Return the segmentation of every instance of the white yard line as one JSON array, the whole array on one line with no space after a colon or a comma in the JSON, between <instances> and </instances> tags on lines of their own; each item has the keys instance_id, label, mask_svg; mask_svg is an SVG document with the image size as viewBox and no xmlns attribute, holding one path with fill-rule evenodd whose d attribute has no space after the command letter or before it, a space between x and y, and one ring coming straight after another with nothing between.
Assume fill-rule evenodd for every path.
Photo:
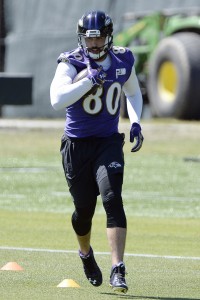
<instances>
[{"instance_id":1,"label":"white yard line","mask_svg":"<svg viewBox=\"0 0 200 300\"><path fill-rule=\"evenodd\" d=\"M76 253L77 255L78 251L76 250L65 250L47 249L28 248L10 247L4 246L0 246L0 250L20 251L35 252L57 253ZM169 259L173 259L192 260L200 260L200 257L179 256L171 256L163 255L165 256L160 255L146 254L139 254L129 253L125 253L125 256L134 257L154 258ZM96 252L95 250L95 254L100 255L110 255L110 252Z\"/></svg>"}]
</instances>

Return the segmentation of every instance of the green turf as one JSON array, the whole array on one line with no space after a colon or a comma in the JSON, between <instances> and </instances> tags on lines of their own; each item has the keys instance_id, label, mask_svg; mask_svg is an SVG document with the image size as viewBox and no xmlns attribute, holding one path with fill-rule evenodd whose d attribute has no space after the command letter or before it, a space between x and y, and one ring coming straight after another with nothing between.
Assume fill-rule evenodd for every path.
<instances>
[{"instance_id":1,"label":"green turf","mask_svg":"<svg viewBox=\"0 0 200 300\"><path fill-rule=\"evenodd\" d=\"M0 275L1 283L1 299L75 299L107 299L160 299L164 300L179 299L199 299L199 282L200 278L199 271L200 263L195 261L171 260L163 259L133 257L126 257L126 262L128 274L127 279L130 288L127 296L118 296L113 294L107 283L109 276L109 266L110 260L108 256L96 255L97 261L101 267L105 281L101 287L97 288L92 287L85 279L83 272L79 266L80 262L77 256L73 254L29 252L17 252L8 251L0 251L7 261L11 258L19 263L25 270L19 272L5 271L1 271ZM72 277L74 281L79 284L80 288L58 288L57 285L61 283L64 279L68 279Z\"/></svg>"},{"instance_id":2,"label":"green turf","mask_svg":"<svg viewBox=\"0 0 200 300\"><path fill-rule=\"evenodd\" d=\"M199 256L199 247L200 243L199 236L199 219L162 218L134 217L128 216L128 239L126 252L133 253L148 253L162 255ZM11 212L11 211L0 211L0 218L3 228L1 235L1 244L8 246L56 249L64 249L73 250L77 248L77 243L73 231L71 227L70 214L51 213ZM94 218L93 230L94 234L92 238L93 246L97 251L109 251L107 244L105 229L105 217L98 213Z\"/></svg>"},{"instance_id":3,"label":"green turf","mask_svg":"<svg viewBox=\"0 0 200 300\"><path fill-rule=\"evenodd\" d=\"M199 174L200 162L200 124L193 122L182 122L171 120L157 121L151 122L145 121L143 130L145 137L144 145L140 152L134 154L130 152L130 145L128 141L128 131L126 131L125 158L126 163L125 170L123 198L128 220L128 231L126 253L137 256L125 256L125 260L128 270L127 280L130 288L126 296L114 295L108 286L108 281L110 269L110 256L106 254L98 254L97 259L102 269L104 277L104 284L99 288L94 288L86 281L81 268L79 259L75 253L61 253L37 252L3 249L3 247L11 247L40 249L77 250L77 243L72 230L70 220L73 207L63 174L59 149L62 130L0 130L0 242L0 267L11 261L17 261L25 270L21 272L0 271L0 299L6 300L25 299L116 299L120 298L131 299L158 299L162 300L183 299L200 299L200 259L191 259L200 256L200 178ZM99 197L96 213L93 223L92 245L95 251L109 252L105 231L105 214ZM67 278L72 278L79 284L81 288L57 288L58 283ZM160 257L143 257L136 254L152 254ZM166 258L162 256L180 256L184 258Z\"/></svg>"}]
</instances>

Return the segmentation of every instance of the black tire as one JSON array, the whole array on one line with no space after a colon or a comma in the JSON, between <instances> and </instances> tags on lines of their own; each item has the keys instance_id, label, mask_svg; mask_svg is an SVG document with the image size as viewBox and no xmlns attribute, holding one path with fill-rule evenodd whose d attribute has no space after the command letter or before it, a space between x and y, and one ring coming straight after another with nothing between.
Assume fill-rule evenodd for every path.
<instances>
[{"instance_id":1,"label":"black tire","mask_svg":"<svg viewBox=\"0 0 200 300\"><path fill-rule=\"evenodd\" d=\"M172 117L180 119L200 119L200 35L193 33L178 33L170 37L165 38L161 41L151 57L149 64L149 73L147 83L147 92L153 117Z\"/></svg>"}]
</instances>

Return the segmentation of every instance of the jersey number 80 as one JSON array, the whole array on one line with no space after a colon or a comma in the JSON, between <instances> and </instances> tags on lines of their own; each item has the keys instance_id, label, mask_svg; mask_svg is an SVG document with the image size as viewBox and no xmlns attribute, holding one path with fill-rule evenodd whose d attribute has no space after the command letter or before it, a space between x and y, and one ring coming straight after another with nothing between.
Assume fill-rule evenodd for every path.
<instances>
[{"instance_id":1,"label":"jersey number 80","mask_svg":"<svg viewBox=\"0 0 200 300\"><path fill-rule=\"evenodd\" d=\"M103 95L103 87L98 88L94 95L92 94L86 97L83 102L83 107L86 113L93 115L97 114L101 112L103 108L104 102L105 101L106 108L109 114L114 115L115 115L118 110L119 106L120 99L121 93L121 86L118 82L114 82L108 89L104 100L102 97Z\"/></svg>"}]
</instances>

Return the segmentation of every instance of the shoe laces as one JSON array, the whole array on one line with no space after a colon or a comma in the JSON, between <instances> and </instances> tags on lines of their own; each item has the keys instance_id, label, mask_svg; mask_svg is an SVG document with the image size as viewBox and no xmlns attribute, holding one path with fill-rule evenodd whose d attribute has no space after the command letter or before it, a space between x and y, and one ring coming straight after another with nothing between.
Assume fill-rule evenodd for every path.
<instances>
[{"instance_id":1,"label":"shoe laces","mask_svg":"<svg viewBox=\"0 0 200 300\"><path fill-rule=\"evenodd\" d=\"M124 264L120 264L116 266L115 266L112 271L112 275L111 276L115 275L113 276L115 276L115 280L118 282L123 280L124 282L125 278L125 274L127 274L125 268Z\"/></svg>"},{"instance_id":2,"label":"shoe laces","mask_svg":"<svg viewBox=\"0 0 200 300\"><path fill-rule=\"evenodd\" d=\"M125 280L124 276L120 273L116 273L115 276L115 281L117 284L121 284L123 282L124 284Z\"/></svg>"}]
</instances>

